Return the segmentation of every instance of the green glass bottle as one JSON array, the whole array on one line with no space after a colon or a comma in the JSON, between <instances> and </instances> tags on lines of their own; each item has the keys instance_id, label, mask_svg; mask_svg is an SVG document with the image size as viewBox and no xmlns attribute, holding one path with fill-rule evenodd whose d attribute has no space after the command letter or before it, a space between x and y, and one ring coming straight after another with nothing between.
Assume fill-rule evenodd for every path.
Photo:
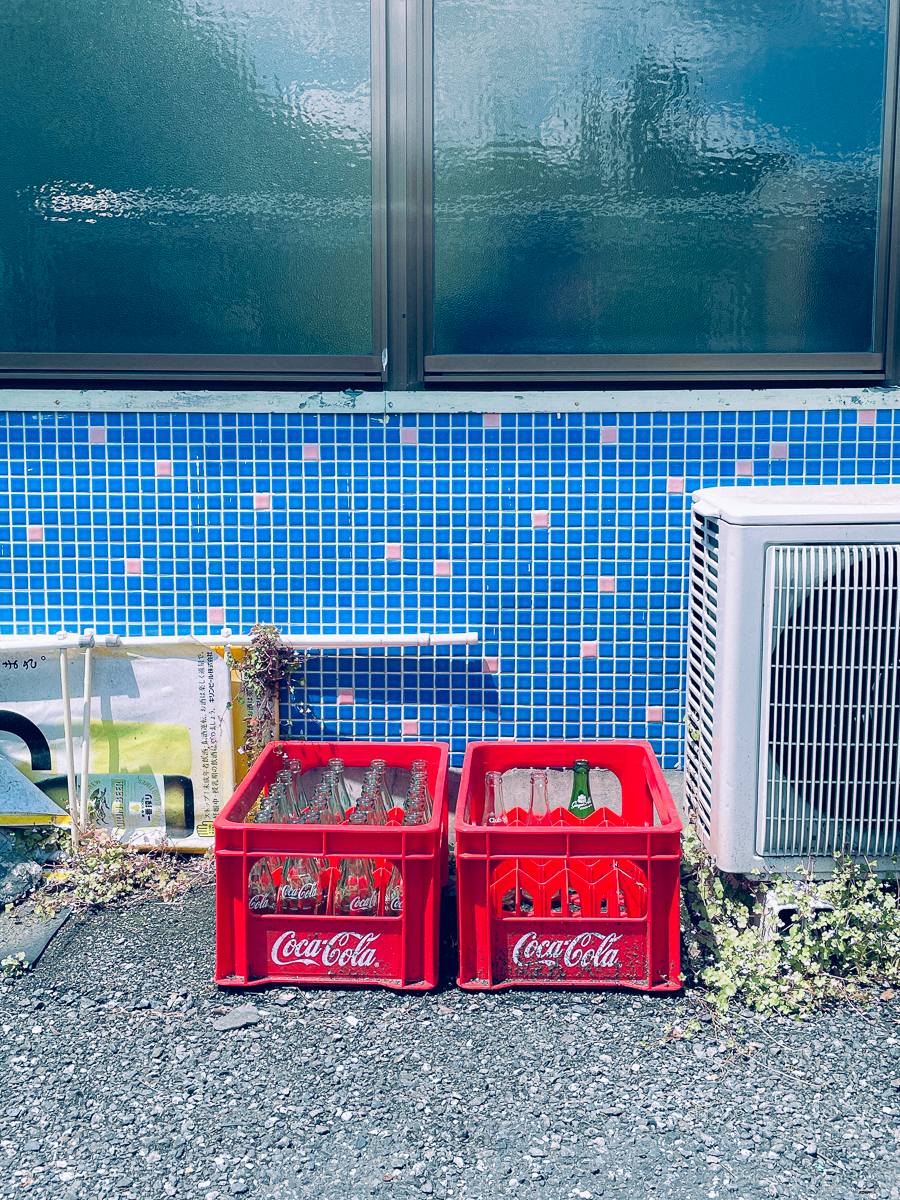
<instances>
[{"instance_id":1,"label":"green glass bottle","mask_svg":"<svg viewBox=\"0 0 900 1200\"><path fill-rule=\"evenodd\" d=\"M588 760L576 760L573 766L574 775L572 791L569 806L569 811L578 818L583 819L591 815L595 810L590 790L589 773L590 768Z\"/></svg>"}]
</instances>

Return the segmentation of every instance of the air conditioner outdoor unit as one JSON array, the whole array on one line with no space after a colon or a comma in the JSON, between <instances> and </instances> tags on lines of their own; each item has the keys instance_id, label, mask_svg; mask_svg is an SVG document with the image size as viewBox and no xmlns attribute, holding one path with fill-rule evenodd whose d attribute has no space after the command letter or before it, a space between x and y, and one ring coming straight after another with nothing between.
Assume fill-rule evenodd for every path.
<instances>
[{"instance_id":1,"label":"air conditioner outdoor unit","mask_svg":"<svg viewBox=\"0 0 900 1200\"><path fill-rule=\"evenodd\" d=\"M687 655L685 798L703 839L721 870L737 873L790 871L801 862L822 875L831 872L837 852L868 860L879 871L894 869L892 859L900 850L900 486L779 486L706 488L694 493L692 508Z\"/></svg>"}]
</instances>

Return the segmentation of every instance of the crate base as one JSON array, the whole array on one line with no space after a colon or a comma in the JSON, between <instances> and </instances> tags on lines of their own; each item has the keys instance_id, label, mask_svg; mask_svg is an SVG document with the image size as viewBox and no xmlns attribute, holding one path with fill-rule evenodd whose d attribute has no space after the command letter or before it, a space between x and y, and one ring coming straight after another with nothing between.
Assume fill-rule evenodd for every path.
<instances>
[{"instance_id":1,"label":"crate base","mask_svg":"<svg viewBox=\"0 0 900 1200\"><path fill-rule=\"evenodd\" d=\"M218 978L214 981L219 988L233 990L255 988L267 985L283 987L299 987L307 990L315 988L346 988L379 987L394 991L432 991L436 985L427 981L413 982L404 982L399 980L375 979L368 977L341 977L325 978L321 976L307 977L293 975L287 976L270 975L265 977L242 980L232 977Z\"/></svg>"},{"instance_id":2,"label":"crate base","mask_svg":"<svg viewBox=\"0 0 900 1200\"><path fill-rule=\"evenodd\" d=\"M647 922L642 920L602 920L562 919L537 921L529 917L510 917L491 922L491 980L468 980L479 987L526 986L623 987L644 991L662 988L677 990L680 986L680 976L652 979L648 953Z\"/></svg>"},{"instance_id":3,"label":"crate base","mask_svg":"<svg viewBox=\"0 0 900 1200\"><path fill-rule=\"evenodd\" d=\"M624 990L640 992L644 994L680 992L684 988L681 981L668 981L651 985L631 983L626 980L595 981L587 980L566 980L566 987L570 989L585 990ZM494 983L457 979L457 985L464 991L491 991L508 990L516 988L527 989L541 988L547 989L560 987L560 981L514 979Z\"/></svg>"}]
</instances>

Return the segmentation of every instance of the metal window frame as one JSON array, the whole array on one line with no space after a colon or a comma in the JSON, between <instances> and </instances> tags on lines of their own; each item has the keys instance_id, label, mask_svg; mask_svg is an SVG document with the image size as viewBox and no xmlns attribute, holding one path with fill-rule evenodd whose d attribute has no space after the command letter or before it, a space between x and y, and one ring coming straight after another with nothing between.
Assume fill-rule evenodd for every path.
<instances>
[{"instance_id":1,"label":"metal window frame","mask_svg":"<svg viewBox=\"0 0 900 1200\"><path fill-rule=\"evenodd\" d=\"M387 346L386 280L388 271L387 182L388 102L386 0L370 0L372 218L372 355L253 355L118 353L0 353L0 382L37 380L106 381L156 380L229 383L256 382L356 385L381 388L386 380L382 349Z\"/></svg>"},{"instance_id":2,"label":"metal window frame","mask_svg":"<svg viewBox=\"0 0 900 1200\"><path fill-rule=\"evenodd\" d=\"M508 384L536 382L603 384L638 382L686 383L827 381L876 384L900 379L900 205L892 202L900 188L900 165L895 150L897 131L898 58L898 0L889 0L886 39L885 88L882 139L882 179L876 259L873 342L875 349L871 353L749 354L437 355L433 353L434 302L433 177L433 0L424 0L422 58L426 66L422 155L431 168L427 173L423 206L427 236L423 244L425 351L418 380L410 380L405 386L445 387L455 383Z\"/></svg>"},{"instance_id":3,"label":"metal window frame","mask_svg":"<svg viewBox=\"0 0 900 1200\"><path fill-rule=\"evenodd\" d=\"M103 381L158 380L221 383L255 382L357 385L400 392L465 385L608 385L641 382L676 386L747 382L793 384L820 383L870 385L900 381L900 202L900 155L896 155L900 0L889 0L882 154L883 167L876 270L874 352L849 354L433 355L434 240L433 117L433 0L371 0L372 127L372 356L36 353L0 354L0 382L40 380Z\"/></svg>"}]
</instances>

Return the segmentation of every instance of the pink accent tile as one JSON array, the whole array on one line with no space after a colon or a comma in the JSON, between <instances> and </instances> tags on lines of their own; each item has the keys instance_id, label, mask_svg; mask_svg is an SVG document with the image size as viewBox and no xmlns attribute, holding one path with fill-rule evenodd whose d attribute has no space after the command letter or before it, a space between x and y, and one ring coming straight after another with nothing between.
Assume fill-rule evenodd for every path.
<instances>
[{"instance_id":1,"label":"pink accent tile","mask_svg":"<svg viewBox=\"0 0 900 1200\"><path fill-rule=\"evenodd\" d=\"M402 560L403 554L403 549L402 544L396 543L389 543L385 545L385 559L390 560Z\"/></svg>"},{"instance_id":2,"label":"pink accent tile","mask_svg":"<svg viewBox=\"0 0 900 1200\"><path fill-rule=\"evenodd\" d=\"M269 493L255 493L253 499L253 506L255 511L269 511L271 508L271 497Z\"/></svg>"},{"instance_id":3,"label":"pink accent tile","mask_svg":"<svg viewBox=\"0 0 900 1200\"><path fill-rule=\"evenodd\" d=\"M89 443L99 445L106 443L106 428L103 426L91 426L89 429Z\"/></svg>"},{"instance_id":4,"label":"pink accent tile","mask_svg":"<svg viewBox=\"0 0 900 1200\"><path fill-rule=\"evenodd\" d=\"M451 564L450 560L435 560L434 565L434 576L451 576Z\"/></svg>"},{"instance_id":5,"label":"pink accent tile","mask_svg":"<svg viewBox=\"0 0 900 1200\"><path fill-rule=\"evenodd\" d=\"M586 641L581 644L581 658L596 658L598 655L598 643Z\"/></svg>"},{"instance_id":6,"label":"pink accent tile","mask_svg":"<svg viewBox=\"0 0 900 1200\"><path fill-rule=\"evenodd\" d=\"M615 576L607 575L605 576L600 576L598 582L598 591L601 593L614 593L616 589L615 582Z\"/></svg>"},{"instance_id":7,"label":"pink accent tile","mask_svg":"<svg viewBox=\"0 0 900 1200\"><path fill-rule=\"evenodd\" d=\"M532 524L533 528L545 528L549 527L550 519L550 515L548 511L542 510L537 510L532 512Z\"/></svg>"},{"instance_id":8,"label":"pink accent tile","mask_svg":"<svg viewBox=\"0 0 900 1200\"><path fill-rule=\"evenodd\" d=\"M857 420L859 426L874 426L876 423L876 410L872 409L859 410Z\"/></svg>"},{"instance_id":9,"label":"pink accent tile","mask_svg":"<svg viewBox=\"0 0 900 1200\"><path fill-rule=\"evenodd\" d=\"M483 428L500 428L500 413L483 413Z\"/></svg>"},{"instance_id":10,"label":"pink accent tile","mask_svg":"<svg viewBox=\"0 0 900 1200\"><path fill-rule=\"evenodd\" d=\"M786 460L788 457L788 443L784 442L770 442L769 458L773 460Z\"/></svg>"},{"instance_id":11,"label":"pink accent tile","mask_svg":"<svg viewBox=\"0 0 900 1200\"><path fill-rule=\"evenodd\" d=\"M617 428L614 426L603 426L601 429L601 444L606 445L612 445L617 443Z\"/></svg>"},{"instance_id":12,"label":"pink accent tile","mask_svg":"<svg viewBox=\"0 0 900 1200\"><path fill-rule=\"evenodd\" d=\"M667 477L666 492L673 495L684 493L684 477Z\"/></svg>"},{"instance_id":13,"label":"pink accent tile","mask_svg":"<svg viewBox=\"0 0 900 1200\"><path fill-rule=\"evenodd\" d=\"M737 460L736 465L736 477L752 477L753 473L753 460L747 459L742 460Z\"/></svg>"},{"instance_id":14,"label":"pink accent tile","mask_svg":"<svg viewBox=\"0 0 900 1200\"><path fill-rule=\"evenodd\" d=\"M646 709L646 721L649 723L661 723L663 720L663 710L661 706L648 706Z\"/></svg>"},{"instance_id":15,"label":"pink accent tile","mask_svg":"<svg viewBox=\"0 0 900 1200\"><path fill-rule=\"evenodd\" d=\"M225 612L224 607L209 607L208 610L207 617L208 623L212 624L217 623L223 623L225 618Z\"/></svg>"},{"instance_id":16,"label":"pink accent tile","mask_svg":"<svg viewBox=\"0 0 900 1200\"><path fill-rule=\"evenodd\" d=\"M27 541L36 543L44 541L44 531L42 525L29 525L27 528Z\"/></svg>"},{"instance_id":17,"label":"pink accent tile","mask_svg":"<svg viewBox=\"0 0 900 1200\"><path fill-rule=\"evenodd\" d=\"M404 719L401 723L401 730L402 736L417 737L419 732L419 723L418 719Z\"/></svg>"},{"instance_id":18,"label":"pink accent tile","mask_svg":"<svg viewBox=\"0 0 900 1200\"><path fill-rule=\"evenodd\" d=\"M155 464L155 474L157 478L171 478L173 473L172 464L172 460L157 460Z\"/></svg>"},{"instance_id":19,"label":"pink accent tile","mask_svg":"<svg viewBox=\"0 0 900 1200\"><path fill-rule=\"evenodd\" d=\"M314 443L302 445L302 461L319 461L320 456L319 449L319 445Z\"/></svg>"},{"instance_id":20,"label":"pink accent tile","mask_svg":"<svg viewBox=\"0 0 900 1200\"><path fill-rule=\"evenodd\" d=\"M352 689L339 689L337 697L337 703L339 706L344 705L354 705L354 694Z\"/></svg>"},{"instance_id":21,"label":"pink accent tile","mask_svg":"<svg viewBox=\"0 0 900 1200\"><path fill-rule=\"evenodd\" d=\"M142 560L139 558L125 558L125 574L127 575L138 576L142 574Z\"/></svg>"},{"instance_id":22,"label":"pink accent tile","mask_svg":"<svg viewBox=\"0 0 900 1200\"><path fill-rule=\"evenodd\" d=\"M499 659L495 657L485 657L483 661L482 669L484 674L496 674L499 670Z\"/></svg>"},{"instance_id":23,"label":"pink accent tile","mask_svg":"<svg viewBox=\"0 0 900 1200\"><path fill-rule=\"evenodd\" d=\"M418 439L418 430L414 427L402 427L400 430L400 445L417 445Z\"/></svg>"}]
</instances>

